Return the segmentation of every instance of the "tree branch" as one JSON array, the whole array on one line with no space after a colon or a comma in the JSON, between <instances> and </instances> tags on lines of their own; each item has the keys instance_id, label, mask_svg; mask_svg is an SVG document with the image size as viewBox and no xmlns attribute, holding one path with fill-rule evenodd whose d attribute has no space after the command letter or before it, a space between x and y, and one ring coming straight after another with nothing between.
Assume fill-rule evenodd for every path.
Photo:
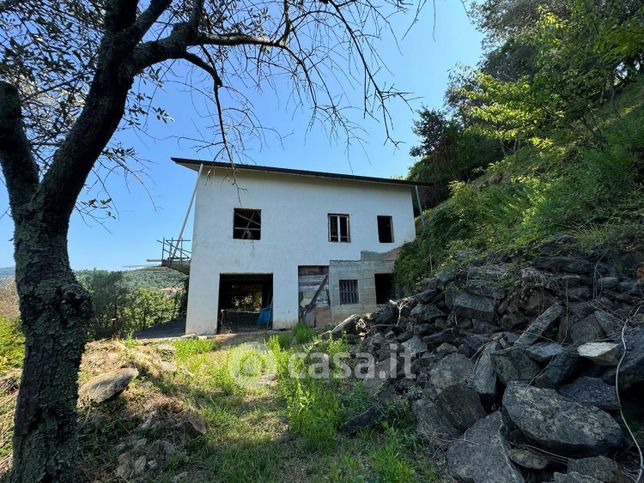
<instances>
[{"instance_id":1,"label":"tree branch","mask_svg":"<svg viewBox=\"0 0 644 483\"><path fill-rule=\"evenodd\" d=\"M151 0L151 1L147 9L142 12L129 30L128 34L131 38L134 44L138 43L169 6L172 2L172 0Z\"/></svg>"},{"instance_id":2,"label":"tree branch","mask_svg":"<svg viewBox=\"0 0 644 483\"><path fill-rule=\"evenodd\" d=\"M107 30L113 33L116 33L131 26L135 20L138 1L128 0L112 0L107 3L106 8L105 21Z\"/></svg>"},{"instance_id":3,"label":"tree branch","mask_svg":"<svg viewBox=\"0 0 644 483\"><path fill-rule=\"evenodd\" d=\"M22 116L19 93L16 87L7 82L0 81L0 163L2 167L14 218L19 215L26 202L30 200L37 190L39 182L38 177L38 167L33 157L22 123Z\"/></svg>"}]
</instances>

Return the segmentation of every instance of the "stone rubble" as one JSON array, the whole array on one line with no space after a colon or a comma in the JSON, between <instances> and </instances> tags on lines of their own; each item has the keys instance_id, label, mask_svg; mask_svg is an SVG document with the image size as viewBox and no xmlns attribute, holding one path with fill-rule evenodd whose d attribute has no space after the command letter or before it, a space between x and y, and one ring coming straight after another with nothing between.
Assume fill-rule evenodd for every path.
<instances>
[{"instance_id":1,"label":"stone rubble","mask_svg":"<svg viewBox=\"0 0 644 483\"><path fill-rule=\"evenodd\" d=\"M518 265L490 264L438 275L420 282L417 295L398 300L367 316L353 316L333 330L332 334L349 334L356 345L352 353L369 352L379 361L375 372L385 371L390 377L364 380L370 394L409 397L420 436L428 442L429 447L446 455L449 475L459 481L482 482L627 481L626 473L636 474L637 464L633 443L620 417L615 385L618 380L622 409L641 406L644 383L644 316L636 310L644 299L644 280L636 280L637 265L624 272L624 263L613 266L578 256L546 254ZM387 417L380 404L346 422L342 431L351 435ZM392 361L404 361L403 352L411 362L410 372L391 367ZM641 426L641 412L632 413Z\"/></svg>"}]
</instances>

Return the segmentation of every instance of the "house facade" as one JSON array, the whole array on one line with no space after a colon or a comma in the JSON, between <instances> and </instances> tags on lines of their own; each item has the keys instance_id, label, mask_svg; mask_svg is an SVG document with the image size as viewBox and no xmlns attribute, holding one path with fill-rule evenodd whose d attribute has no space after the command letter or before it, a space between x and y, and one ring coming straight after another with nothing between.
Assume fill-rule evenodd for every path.
<instances>
[{"instance_id":1,"label":"house facade","mask_svg":"<svg viewBox=\"0 0 644 483\"><path fill-rule=\"evenodd\" d=\"M414 185L404 181L312 172L250 165L236 165L234 173L229 164L175 158L177 163L200 173L197 181L186 328L187 333L216 334L226 312L253 301L256 306L272 307L272 325L274 329L292 328L300 320L319 327L339 321L353 313L369 312L388 300L391 291L393 266L399 246L415 238Z\"/></svg>"}]
</instances>

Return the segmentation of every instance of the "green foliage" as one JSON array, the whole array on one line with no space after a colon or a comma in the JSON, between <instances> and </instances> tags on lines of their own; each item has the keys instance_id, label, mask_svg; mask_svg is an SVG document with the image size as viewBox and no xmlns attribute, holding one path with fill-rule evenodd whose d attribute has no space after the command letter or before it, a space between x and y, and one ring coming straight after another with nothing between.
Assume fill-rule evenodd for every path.
<instances>
[{"instance_id":1,"label":"green foliage","mask_svg":"<svg viewBox=\"0 0 644 483\"><path fill-rule=\"evenodd\" d=\"M293 330L293 336L298 343L301 344L309 342L315 338L317 334L315 330L304 323L299 322Z\"/></svg>"},{"instance_id":2,"label":"green foliage","mask_svg":"<svg viewBox=\"0 0 644 483\"><path fill-rule=\"evenodd\" d=\"M300 379L291 379L288 389L284 393L287 407L286 412L291 428L304 437L307 447L319 451L329 451L333 446L335 441L337 428L342 421L342 409L335 393L327 386L327 382L321 379L315 379L308 377Z\"/></svg>"},{"instance_id":3,"label":"green foliage","mask_svg":"<svg viewBox=\"0 0 644 483\"><path fill-rule=\"evenodd\" d=\"M216 344L214 340L208 339L178 339L173 342L175 349L175 359L180 362L184 362L193 356L210 352L215 350Z\"/></svg>"},{"instance_id":4,"label":"green foliage","mask_svg":"<svg viewBox=\"0 0 644 483\"><path fill-rule=\"evenodd\" d=\"M426 199L424 205L433 206L446 197L448 193L447 186L451 181L468 179L478 175L478 168L484 167L502 157L501 144L493 139L469 131L455 118L448 118L444 112L424 108L418 112L420 118L415 122L414 132L421 139L421 144L412 148L409 154L422 157L409 168L408 179L418 181L434 183L434 187L429 191L429 199Z\"/></svg>"},{"instance_id":5,"label":"green foliage","mask_svg":"<svg viewBox=\"0 0 644 483\"><path fill-rule=\"evenodd\" d=\"M24 355L24 337L17 321L12 321L0 316L0 374L12 368L18 368L22 366Z\"/></svg>"},{"instance_id":6,"label":"green foliage","mask_svg":"<svg viewBox=\"0 0 644 483\"><path fill-rule=\"evenodd\" d=\"M166 272L160 273L148 270L140 270L127 272L98 270L85 270L77 273L78 279L91 296L94 310L89 329L89 339L95 339L118 336L126 337L137 331L174 318L180 315L183 306L184 292L180 291L172 295L168 295L155 288L160 283L168 283L177 279L168 276Z\"/></svg>"},{"instance_id":7,"label":"green foliage","mask_svg":"<svg viewBox=\"0 0 644 483\"><path fill-rule=\"evenodd\" d=\"M399 432L392 427L386 427L386 434L387 438L385 444L371 452L369 456L372 462L374 470L380 481L395 483L406 483L412 481L414 471L410 463L405 457L405 453Z\"/></svg>"},{"instance_id":8,"label":"green foliage","mask_svg":"<svg viewBox=\"0 0 644 483\"><path fill-rule=\"evenodd\" d=\"M178 298L169 296L157 290L146 288L138 288L131 293L126 299L126 303L120 315L123 323L123 327L121 331L129 334L134 331L141 330L172 319L178 314Z\"/></svg>"},{"instance_id":9,"label":"green foliage","mask_svg":"<svg viewBox=\"0 0 644 483\"><path fill-rule=\"evenodd\" d=\"M531 24L522 23L519 29L514 30L507 26L505 48L512 50L518 46L530 49L529 63L513 75L502 75L502 66L488 67L486 71L464 69L451 88L451 103L472 126L473 131L508 141L528 141L534 144L549 142L549 136L555 129L568 131L573 135L587 135L596 143L603 143L605 139L600 120L593 115L593 109L613 97L617 91L629 82L635 80L641 73L641 46L644 41L644 30L641 26L644 10L637 1L625 0L606 4L592 0L566 0L556 5L551 2L532 2L530 12L539 19ZM493 8L486 11L488 19L501 14ZM498 50L493 52L491 60L498 64ZM494 2L488 1L485 8L490 7ZM495 22L483 22L484 26Z\"/></svg>"},{"instance_id":10,"label":"green foliage","mask_svg":"<svg viewBox=\"0 0 644 483\"><path fill-rule=\"evenodd\" d=\"M421 277L460 260L496 252L514 252L534 245L560 232L580 230L595 237L595 242L608 239L604 226L609 226L614 233L634 233L642 215L641 199L642 195L642 153L644 142L640 132L644 119L642 95L644 83L640 81L628 87L616 100L615 106L609 105L594 114L602 120L601 128L606 141L602 146L591 145L581 140L570 142L568 135L554 135L552 144L540 146L526 146L488 168L483 176L473 183L451 183L452 198L425 213L425 223L417 240L402 247L396 266L396 282L403 291L410 291ZM587 246L592 245L592 236L586 236Z\"/></svg>"}]
</instances>

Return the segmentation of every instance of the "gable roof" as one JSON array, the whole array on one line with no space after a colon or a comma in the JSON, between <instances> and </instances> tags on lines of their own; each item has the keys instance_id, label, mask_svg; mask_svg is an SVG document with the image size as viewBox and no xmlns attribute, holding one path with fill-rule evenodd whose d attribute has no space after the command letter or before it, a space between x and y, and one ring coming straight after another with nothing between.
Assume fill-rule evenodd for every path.
<instances>
[{"instance_id":1,"label":"gable roof","mask_svg":"<svg viewBox=\"0 0 644 483\"><path fill-rule=\"evenodd\" d=\"M235 170L268 173L273 173L300 176L323 178L338 179L350 181L388 184L392 185L421 186L435 186L431 183L419 182L404 180L353 175L346 174L314 171L258 165L242 164L236 163L234 166ZM231 169L231 164L226 162L209 161L205 160L172 157L171 159L176 163L182 166L192 169L197 170L201 164L207 166Z\"/></svg>"}]
</instances>

